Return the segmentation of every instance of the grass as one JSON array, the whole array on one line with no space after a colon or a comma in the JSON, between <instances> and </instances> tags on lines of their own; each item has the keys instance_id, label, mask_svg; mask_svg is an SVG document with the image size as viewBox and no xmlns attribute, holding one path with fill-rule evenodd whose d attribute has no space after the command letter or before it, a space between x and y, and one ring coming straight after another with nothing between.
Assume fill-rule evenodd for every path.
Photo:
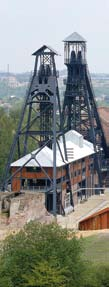
<instances>
[{"instance_id":1,"label":"grass","mask_svg":"<svg viewBox=\"0 0 109 287\"><path fill-rule=\"evenodd\" d=\"M88 260L96 264L101 263L99 264L109 263L109 234L107 233L102 233L100 234L99 234L92 236L83 239L83 256L84 260Z\"/></svg>"}]
</instances>

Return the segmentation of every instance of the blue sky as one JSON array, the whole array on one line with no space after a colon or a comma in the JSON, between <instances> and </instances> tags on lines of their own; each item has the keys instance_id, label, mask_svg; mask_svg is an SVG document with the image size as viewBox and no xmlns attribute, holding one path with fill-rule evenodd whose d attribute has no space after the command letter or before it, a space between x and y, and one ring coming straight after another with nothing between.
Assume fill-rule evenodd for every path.
<instances>
[{"instance_id":1,"label":"blue sky","mask_svg":"<svg viewBox=\"0 0 109 287\"><path fill-rule=\"evenodd\" d=\"M33 70L34 62L34 58L30 55L43 44L48 44L58 51L62 56L56 58L57 68L60 69L64 68L63 49L63 39L75 31L82 35L87 41L87 59L90 71L93 72L104 72L109 73L109 0L38 0L0 0L0 33L1 37L0 52L0 70L7 71L7 64L9 64L10 72L21 72Z\"/></svg>"}]
</instances>

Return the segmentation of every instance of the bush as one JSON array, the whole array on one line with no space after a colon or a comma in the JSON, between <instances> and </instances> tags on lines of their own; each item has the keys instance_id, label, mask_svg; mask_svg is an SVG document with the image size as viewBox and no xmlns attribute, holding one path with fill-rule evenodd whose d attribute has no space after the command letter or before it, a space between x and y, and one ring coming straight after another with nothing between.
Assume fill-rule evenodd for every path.
<instances>
[{"instance_id":1,"label":"bush","mask_svg":"<svg viewBox=\"0 0 109 287\"><path fill-rule=\"evenodd\" d=\"M1 253L0 276L0 281L3 277L7 286L15 287L26 286L40 286L61 287L81 286L81 281L83 277L84 267L81 257L81 241L75 238L75 236L69 240L68 237L68 231L62 229L58 226L54 224L48 225L42 225L35 222L31 222L25 226L24 231L20 231L17 235L11 236L5 240Z\"/></svg>"}]
</instances>

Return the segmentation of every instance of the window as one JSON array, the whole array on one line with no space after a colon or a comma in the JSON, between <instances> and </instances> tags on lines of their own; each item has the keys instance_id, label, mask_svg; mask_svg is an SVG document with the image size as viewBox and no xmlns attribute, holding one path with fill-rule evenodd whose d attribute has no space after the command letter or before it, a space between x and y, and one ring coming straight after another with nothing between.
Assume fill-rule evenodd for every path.
<instances>
[{"instance_id":1,"label":"window","mask_svg":"<svg viewBox=\"0 0 109 287\"><path fill-rule=\"evenodd\" d=\"M64 202L65 208L68 208L70 205L70 193L68 193L65 195L65 199Z\"/></svg>"},{"instance_id":2,"label":"window","mask_svg":"<svg viewBox=\"0 0 109 287\"><path fill-rule=\"evenodd\" d=\"M41 168L39 167L28 167L26 168L27 172L38 172L36 173L41 172Z\"/></svg>"},{"instance_id":3,"label":"window","mask_svg":"<svg viewBox=\"0 0 109 287\"><path fill-rule=\"evenodd\" d=\"M63 176L62 179L62 181L66 181L66 176Z\"/></svg>"},{"instance_id":4,"label":"window","mask_svg":"<svg viewBox=\"0 0 109 287\"><path fill-rule=\"evenodd\" d=\"M82 174L81 173L81 170L78 170L78 175Z\"/></svg>"},{"instance_id":5,"label":"window","mask_svg":"<svg viewBox=\"0 0 109 287\"><path fill-rule=\"evenodd\" d=\"M90 171L93 171L94 167L94 164L92 162L89 167Z\"/></svg>"},{"instance_id":6,"label":"window","mask_svg":"<svg viewBox=\"0 0 109 287\"><path fill-rule=\"evenodd\" d=\"M82 170L82 175L85 175L86 171L86 170L85 166Z\"/></svg>"}]
</instances>

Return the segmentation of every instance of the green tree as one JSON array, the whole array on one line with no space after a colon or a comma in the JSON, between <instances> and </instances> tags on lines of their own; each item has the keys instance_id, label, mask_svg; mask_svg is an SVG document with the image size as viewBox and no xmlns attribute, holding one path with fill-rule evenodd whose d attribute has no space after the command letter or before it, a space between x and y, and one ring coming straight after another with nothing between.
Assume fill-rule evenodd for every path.
<instances>
[{"instance_id":1,"label":"green tree","mask_svg":"<svg viewBox=\"0 0 109 287\"><path fill-rule=\"evenodd\" d=\"M67 270L64 269L66 268L61 268L61 270L59 266L57 266L57 260L56 258L55 262L56 260L55 265L53 261L51 263L46 261L38 262L37 265L33 266L32 272L28 274L24 276L24 277L26 281L23 285L26 287L28 286L33 287L33 286L37 287L41 286L39 287L65 287L69 280L67 277Z\"/></svg>"},{"instance_id":2,"label":"green tree","mask_svg":"<svg viewBox=\"0 0 109 287\"><path fill-rule=\"evenodd\" d=\"M2 178L4 173L5 168L8 158L10 152L10 148L13 142L14 137L18 128L21 112L21 108L17 109L11 109L8 115L3 109L0 109L0 183L2 182ZM31 152L32 151L37 148L37 144L36 141L31 138L29 138L28 143L28 149L27 153ZM23 135L20 139L21 156L24 146L24 137ZM16 147L16 151L15 149L13 161L17 159L18 159L18 154L17 145ZM23 127L24 127L27 121L27 110L26 112L23 123Z\"/></svg>"},{"instance_id":3,"label":"green tree","mask_svg":"<svg viewBox=\"0 0 109 287\"><path fill-rule=\"evenodd\" d=\"M7 161L8 156L10 147L13 139L14 131L14 125L13 121L9 115L7 115L3 109L0 109L0 177L1 179L4 171L4 168Z\"/></svg>"},{"instance_id":4,"label":"green tree","mask_svg":"<svg viewBox=\"0 0 109 287\"><path fill-rule=\"evenodd\" d=\"M4 277L9 279L13 287L28 286L44 286L44 281L46 284L45 286L76 287L81 286L82 282L83 274L85 267L83 262L81 258L81 241L75 238L74 235L72 239L68 239L69 235L68 231L62 229L58 226L54 224L50 225L42 225L35 222L30 222L24 229L24 231L19 232L17 235L9 237L4 243L1 253L0 268L0 279Z\"/></svg>"},{"instance_id":5,"label":"green tree","mask_svg":"<svg viewBox=\"0 0 109 287\"><path fill-rule=\"evenodd\" d=\"M2 276L4 277L0 278L0 287L13 287L12 281L10 280L8 276Z\"/></svg>"}]
</instances>

